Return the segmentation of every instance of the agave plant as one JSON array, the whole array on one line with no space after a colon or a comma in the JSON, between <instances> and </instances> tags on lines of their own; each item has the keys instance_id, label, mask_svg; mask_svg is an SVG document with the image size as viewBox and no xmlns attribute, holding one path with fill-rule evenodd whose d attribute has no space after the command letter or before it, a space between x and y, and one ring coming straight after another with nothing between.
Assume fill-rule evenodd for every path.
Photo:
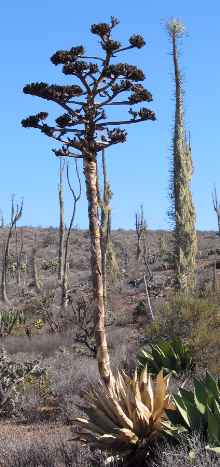
<instances>
[{"instance_id":1,"label":"agave plant","mask_svg":"<svg viewBox=\"0 0 220 467\"><path fill-rule=\"evenodd\" d=\"M76 423L81 429L80 433L77 438L83 442L88 443L102 450L107 450L114 454L118 454L125 459L134 455L141 451L146 453L151 447L153 442L164 433L172 434L175 429L169 421L166 414L166 410L175 410L175 405L171 400L171 396L169 392L169 376L163 376L163 372L160 371L154 382L145 368L139 377L136 371L132 379L124 373L118 373L109 390L101 382L99 386L92 387L86 396L87 405L83 408L88 418L76 418Z\"/></svg>"},{"instance_id":2,"label":"agave plant","mask_svg":"<svg viewBox=\"0 0 220 467\"><path fill-rule=\"evenodd\" d=\"M177 410L175 414L168 410L167 414L174 425L191 432L199 431L208 443L208 448L220 453L220 380L217 381L207 372L203 381L195 379L194 382L194 387L193 391L188 391L182 388L179 390L178 394L174 395L173 397Z\"/></svg>"},{"instance_id":3,"label":"agave plant","mask_svg":"<svg viewBox=\"0 0 220 467\"><path fill-rule=\"evenodd\" d=\"M150 350L144 347L140 351L138 355L137 366L140 371L147 366L149 371L153 374L157 374L162 368L166 374L171 373L175 375L179 374L187 370L192 369L194 364L193 359L192 353L188 346L182 342L180 338L175 338L169 342L162 340L156 344L150 345Z\"/></svg>"},{"instance_id":4,"label":"agave plant","mask_svg":"<svg viewBox=\"0 0 220 467\"><path fill-rule=\"evenodd\" d=\"M18 324L24 324L25 322L25 317L23 312L15 309L11 309L13 310L4 310L0 311L0 337L8 335L10 335L14 327Z\"/></svg>"}]
</instances>

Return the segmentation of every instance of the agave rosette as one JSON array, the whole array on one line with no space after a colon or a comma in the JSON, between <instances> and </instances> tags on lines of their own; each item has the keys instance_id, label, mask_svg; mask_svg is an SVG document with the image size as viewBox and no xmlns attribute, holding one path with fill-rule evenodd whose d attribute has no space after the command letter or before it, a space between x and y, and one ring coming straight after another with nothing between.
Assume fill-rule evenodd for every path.
<instances>
[{"instance_id":1,"label":"agave rosette","mask_svg":"<svg viewBox=\"0 0 220 467\"><path fill-rule=\"evenodd\" d=\"M150 444L163 432L172 433L172 429L166 415L166 410L175 410L175 405L171 400L171 396L169 392L169 376L164 376L161 370L154 380L150 377L146 367L139 376L135 373L132 379L124 373L119 372L112 382L111 386L108 390L102 383L98 387L93 387L86 397L87 406L83 408L88 418L82 417L78 418L74 421L81 429L78 439L85 443L89 443L103 450L118 452L123 456L128 454L135 449L144 445Z\"/></svg>"}]
</instances>

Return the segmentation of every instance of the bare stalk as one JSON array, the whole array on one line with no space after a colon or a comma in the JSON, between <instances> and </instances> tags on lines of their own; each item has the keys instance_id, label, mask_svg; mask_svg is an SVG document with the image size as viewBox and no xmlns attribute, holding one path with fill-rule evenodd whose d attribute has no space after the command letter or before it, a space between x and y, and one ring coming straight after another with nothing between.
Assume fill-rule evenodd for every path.
<instances>
[{"instance_id":1,"label":"bare stalk","mask_svg":"<svg viewBox=\"0 0 220 467\"><path fill-rule=\"evenodd\" d=\"M65 231L64 210L64 188L63 177L65 166L65 161L60 158L59 173L59 187L58 185L59 201L60 218L59 229L59 244L58 265L58 279L62 284L64 272L64 251Z\"/></svg>"},{"instance_id":2,"label":"bare stalk","mask_svg":"<svg viewBox=\"0 0 220 467\"><path fill-rule=\"evenodd\" d=\"M76 159L74 160L75 164L75 170L77 178L79 189L79 191L77 195L71 183L69 173L69 164L67 163L66 169L68 185L71 193L73 197L73 210L66 237L66 241L64 247L64 266L63 270L62 289L62 299L61 303L64 307L67 306L68 300L68 296L67 298L68 292L68 259L69 243L71 231L74 224L76 213L77 204L81 197L82 188L81 187L81 181L78 168L77 160Z\"/></svg>"},{"instance_id":3,"label":"bare stalk","mask_svg":"<svg viewBox=\"0 0 220 467\"><path fill-rule=\"evenodd\" d=\"M10 243L12 237L13 231L18 221L22 216L23 210L23 199L20 204L21 205L18 204L17 203L15 207L14 196L13 194L11 201L11 217L7 238L5 244L3 248L3 257L2 268L1 287L1 291L2 301L5 303L9 304L10 302L8 298L7 291L7 276L8 262Z\"/></svg>"}]
</instances>

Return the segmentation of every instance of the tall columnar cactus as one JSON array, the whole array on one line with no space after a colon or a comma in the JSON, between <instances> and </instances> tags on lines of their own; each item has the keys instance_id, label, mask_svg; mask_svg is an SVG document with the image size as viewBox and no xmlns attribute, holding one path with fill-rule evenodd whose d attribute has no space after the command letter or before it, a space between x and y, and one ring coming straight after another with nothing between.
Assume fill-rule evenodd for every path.
<instances>
[{"instance_id":1,"label":"tall columnar cactus","mask_svg":"<svg viewBox=\"0 0 220 467\"><path fill-rule=\"evenodd\" d=\"M176 103L173 142L173 152L171 174L171 182L170 193L172 202L171 209L171 218L174 223L175 233L175 260L176 280L177 288L183 291L195 288L195 269L196 263L197 241L195 226L195 212L190 185L193 169L192 164L191 147L190 142L186 136L184 120L184 113L183 90L181 75L179 64L177 41L185 32L184 25L176 19L172 19L167 23L167 28L172 44L172 54L174 67L175 83L175 99Z\"/></svg>"}]
</instances>

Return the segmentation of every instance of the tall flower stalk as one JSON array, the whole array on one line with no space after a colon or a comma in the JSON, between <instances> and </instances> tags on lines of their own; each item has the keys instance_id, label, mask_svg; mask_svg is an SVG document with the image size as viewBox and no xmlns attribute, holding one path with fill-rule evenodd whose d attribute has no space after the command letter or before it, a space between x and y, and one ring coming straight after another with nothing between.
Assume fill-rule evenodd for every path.
<instances>
[{"instance_id":1,"label":"tall flower stalk","mask_svg":"<svg viewBox=\"0 0 220 467\"><path fill-rule=\"evenodd\" d=\"M194 289L195 285L196 254L197 252L197 239L195 225L195 209L193 203L191 189L190 185L193 171L190 140L186 137L186 133L184 119L184 101L183 97L184 93L179 62L178 38L184 35L185 29L183 23L173 18L167 25L168 32L171 39L175 81L175 119L173 139L172 168L171 166L171 189L170 191L172 204L171 207L171 218L174 224L175 234L175 260L176 282L177 288L183 291Z\"/></svg>"},{"instance_id":2,"label":"tall flower stalk","mask_svg":"<svg viewBox=\"0 0 220 467\"><path fill-rule=\"evenodd\" d=\"M105 328L105 309L103 295L102 255L100 239L100 227L98 215L99 202L98 191L97 156L110 146L126 141L127 132L119 126L134 124L149 120L155 120L154 112L145 107L137 109L136 104L143 102L150 102L152 98L151 94L141 83L145 78L144 72L135 66L122 62L114 63L118 55L134 48L141 49L146 43L141 35L134 35L130 37L128 45L124 47L116 40L112 39L112 31L118 23L117 19L112 16L110 24L104 23L91 25L91 33L98 36L102 51L101 56L87 56L83 46L73 47L69 50L59 50L50 58L54 65L63 65L63 73L77 80L77 84L63 86L59 85L51 85L41 82L33 83L24 87L24 93L40 97L58 104L64 113L56 119L55 124L46 125L47 113L43 112L31 116L22 121L23 127L32 127L37 129L62 145L60 149L54 149L56 155L62 157L71 157L82 159L86 188L88 207L89 228L91 247L91 265L95 308L94 319L98 364L101 377L106 386L110 386L111 373ZM124 109L129 108L129 116L113 119L107 117L107 110L114 109Z\"/></svg>"}]
</instances>

